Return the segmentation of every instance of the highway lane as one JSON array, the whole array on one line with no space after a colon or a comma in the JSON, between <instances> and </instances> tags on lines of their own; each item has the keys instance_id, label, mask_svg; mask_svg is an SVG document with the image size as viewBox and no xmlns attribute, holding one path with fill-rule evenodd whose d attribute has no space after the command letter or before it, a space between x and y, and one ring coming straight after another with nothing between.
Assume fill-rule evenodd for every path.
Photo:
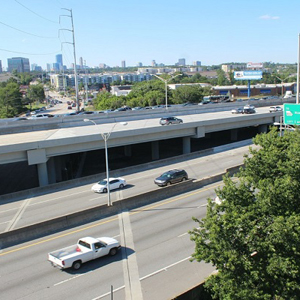
<instances>
[{"instance_id":1,"label":"highway lane","mask_svg":"<svg viewBox=\"0 0 300 300\"><path fill-rule=\"evenodd\" d=\"M107 203L107 194L98 194L91 191L92 183L74 187L70 187L60 191L54 191L50 193L0 205L0 232L8 231L56 217ZM183 168L188 172L189 178L195 179L199 179L223 172L230 167L242 164L243 160L243 155L248 152L249 146L244 146L213 154L184 161L178 162L174 159L172 163L169 160L166 165L150 169L146 169L140 172L128 174L124 176L129 185L122 190L115 190L111 192L111 198L113 202L120 199L124 199L128 197L156 189L161 189L154 184L153 180L165 171L176 168ZM234 147L229 144L228 147ZM123 174L114 174L123 176Z\"/></svg>"},{"instance_id":2,"label":"highway lane","mask_svg":"<svg viewBox=\"0 0 300 300\"><path fill-rule=\"evenodd\" d=\"M194 250L194 245L187 232L198 225L192 221L192 217L202 218L206 215L207 197L215 197L215 188L223 184L220 182L195 191L174 197L127 212L123 211L118 215L46 237L2 250L0 254L1 267L0 272L1 283L0 288L1 298L13 300L58 299L110 299L111 285L114 291L114 299L139 299L150 300L170 299L202 281L215 269L211 265L189 261L190 257ZM114 257L107 257L87 263L78 271L61 271L51 266L47 259L48 252L73 244L81 236L113 236L122 242L122 250Z\"/></svg>"}]
</instances>

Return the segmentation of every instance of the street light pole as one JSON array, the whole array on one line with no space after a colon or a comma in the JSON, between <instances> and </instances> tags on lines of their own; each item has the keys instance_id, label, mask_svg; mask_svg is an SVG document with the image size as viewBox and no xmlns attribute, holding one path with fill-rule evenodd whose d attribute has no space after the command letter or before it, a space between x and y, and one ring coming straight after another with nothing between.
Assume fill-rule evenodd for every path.
<instances>
[{"instance_id":1,"label":"street light pole","mask_svg":"<svg viewBox=\"0 0 300 300\"><path fill-rule=\"evenodd\" d=\"M282 89L282 100L283 98L283 84L286 79L290 77L291 76L289 76L284 79L279 78L281 77L276 76L275 77L281 81Z\"/></svg>"},{"instance_id":2,"label":"street light pole","mask_svg":"<svg viewBox=\"0 0 300 300\"><path fill-rule=\"evenodd\" d=\"M180 75L181 75L183 74L178 74L168 79L164 79L155 74L152 74L156 77L165 83L165 105L167 110L168 108L168 103L167 88L167 83L171 80Z\"/></svg>"},{"instance_id":3,"label":"street light pole","mask_svg":"<svg viewBox=\"0 0 300 300\"><path fill-rule=\"evenodd\" d=\"M108 156L108 151L107 142L116 125L118 124L125 125L123 126L127 125L127 122L122 122L118 123L115 123L110 131L106 133L100 133L104 141L105 147L105 157L106 173L107 187L108 201L107 205L110 206L112 206L111 198L110 194L109 175ZM91 122L95 125L97 125L95 121L88 119L84 119L84 122Z\"/></svg>"}]
</instances>

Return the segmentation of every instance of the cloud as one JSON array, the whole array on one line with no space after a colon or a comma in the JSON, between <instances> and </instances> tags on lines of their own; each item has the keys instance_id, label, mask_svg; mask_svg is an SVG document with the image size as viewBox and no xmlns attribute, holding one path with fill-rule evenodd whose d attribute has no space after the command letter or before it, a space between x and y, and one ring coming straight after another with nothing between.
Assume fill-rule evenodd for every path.
<instances>
[{"instance_id":1,"label":"cloud","mask_svg":"<svg viewBox=\"0 0 300 300\"><path fill-rule=\"evenodd\" d=\"M276 20L280 18L281 17L276 16L272 16L267 14L265 15L263 15L259 17L260 19L267 20Z\"/></svg>"}]
</instances>

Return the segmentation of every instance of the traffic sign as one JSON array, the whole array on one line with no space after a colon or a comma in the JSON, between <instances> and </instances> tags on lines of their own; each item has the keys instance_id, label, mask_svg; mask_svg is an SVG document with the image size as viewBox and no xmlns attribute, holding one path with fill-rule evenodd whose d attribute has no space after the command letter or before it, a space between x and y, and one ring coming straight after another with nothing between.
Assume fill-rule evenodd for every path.
<instances>
[{"instance_id":1,"label":"traffic sign","mask_svg":"<svg viewBox=\"0 0 300 300\"><path fill-rule=\"evenodd\" d=\"M283 121L285 125L300 125L300 104L289 104L285 103L284 106L284 121Z\"/></svg>"}]
</instances>

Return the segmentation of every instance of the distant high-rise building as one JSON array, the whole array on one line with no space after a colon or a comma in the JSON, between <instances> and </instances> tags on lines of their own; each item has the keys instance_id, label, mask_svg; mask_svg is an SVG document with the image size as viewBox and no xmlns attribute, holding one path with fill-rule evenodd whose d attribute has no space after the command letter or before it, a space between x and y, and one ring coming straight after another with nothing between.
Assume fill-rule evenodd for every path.
<instances>
[{"instance_id":1,"label":"distant high-rise building","mask_svg":"<svg viewBox=\"0 0 300 300\"><path fill-rule=\"evenodd\" d=\"M62 70L63 68L63 61L62 54L57 54L56 57L56 61L57 71Z\"/></svg>"},{"instance_id":2,"label":"distant high-rise building","mask_svg":"<svg viewBox=\"0 0 300 300\"><path fill-rule=\"evenodd\" d=\"M185 58L180 58L178 61L178 66L185 66L186 65Z\"/></svg>"},{"instance_id":3,"label":"distant high-rise building","mask_svg":"<svg viewBox=\"0 0 300 300\"><path fill-rule=\"evenodd\" d=\"M47 72L50 72L51 70L51 64L49 63L47 63L46 68Z\"/></svg>"},{"instance_id":4,"label":"distant high-rise building","mask_svg":"<svg viewBox=\"0 0 300 300\"><path fill-rule=\"evenodd\" d=\"M121 63L122 68L126 68L126 63L124 59Z\"/></svg>"},{"instance_id":5,"label":"distant high-rise building","mask_svg":"<svg viewBox=\"0 0 300 300\"><path fill-rule=\"evenodd\" d=\"M4 72L3 71L2 66L2 61L0 59L0 73Z\"/></svg>"},{"instance_id":6,"label":"distant high-rise building","mask_svg":"<svg viewBox=\"0 0 300 300\"><path fill-rule=\"evenodd\" d=\"M154 60L152 60L152 67L156 67L156 61Z\"/></svg>"},{"instance_id":7,"label":"distant high-rise building","mask_svg":"<svg viewBox=\"0 0 300 300\"><path fill-rule=\"evenodd\" d=\"M137 65L138 67L142 67L143 66L142 62L138 62Z\"/></svg>"},{"instance_id":8,"label":"distant high-rise building","mask_svg":"<svg viewBox=\"0 0 300 300\"><path fill-rule=\"evenodd\" d=\"M79 60L80 69L83 69L83 59L81 56Z\"/></svg>"},{"instance_id":9,"label":"distant high-rise building","mask_svg":"<svg viewBox=\"0 0 300 300\"><path fill-rule=\"evenodd\" d=\"M104 68L102 69L106 68L106 64L104 63L100 63L99 66L99 68Z\"/></svg>"},{"instance_id":10,"label":"distant high-rise building","mask_svg":"<svg viewBox=\"0 0 300 300\"><path fill-rule=\"evenodd\" d=\"M201 66L201 61L194 61L193 64L195 66Z\"/></svg>"},{"instance_id":11,"label":"distant high-rise building","mask_svg":"<svg viewBox=\"0 0 300 300\"><path fill-rule=\"evenodd\" d=\"M10 58L6 61L8 61L8 72L13 72L11 71L15 70L20 73L29 72L30 72L30 68L29 59L27 58L17 57L13 57L15 58Z\"/></svg>"}]
</instances>

